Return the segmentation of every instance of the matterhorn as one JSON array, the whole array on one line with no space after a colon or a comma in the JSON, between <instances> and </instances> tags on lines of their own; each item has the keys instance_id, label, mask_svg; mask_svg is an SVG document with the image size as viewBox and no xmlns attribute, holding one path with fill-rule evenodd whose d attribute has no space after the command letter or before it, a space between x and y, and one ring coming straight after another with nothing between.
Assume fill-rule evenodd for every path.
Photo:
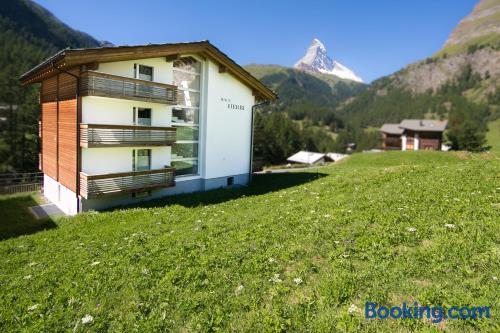
<instances>
[{"instance_id":1,"label":"matterhorn","mask_svg":"<svg viewBox=\"0 0 500 333\"><path fill-rule=\"evenodd\" d=\"M331 59L328 55L325 46L319 39L314 38L304 57L299 60L294 66L295 68L311 72L322 73L332 75L344 79L352 80L358 82L362 82L364 81L351 70L338 62Z\"/></svg>"}]
</instances>

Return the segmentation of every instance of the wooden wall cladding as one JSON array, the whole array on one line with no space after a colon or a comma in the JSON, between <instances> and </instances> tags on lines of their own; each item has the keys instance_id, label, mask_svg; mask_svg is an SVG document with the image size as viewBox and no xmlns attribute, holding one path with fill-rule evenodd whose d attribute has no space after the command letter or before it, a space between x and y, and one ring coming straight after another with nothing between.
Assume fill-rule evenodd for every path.
<instances>
[{"instance_id":1,"label":"wooden wall cladding","mask_svg":"<svg viewBox=\"0 0 500 333\"><path fill-rule=\"evenodd\" d=\"M54 179L57 179L57 102L46 102L41 104L42 118L42 162L43 172Z\"/></svg>"},{"instance_id":2,"label":"wooden wall cladding","mask_svg":"<svg viewBox=\"0 0 500 333\"><path fill-rule=\"evenodd\" d=\"M59 169L59 182L76 193L77 171L77 135L76 131L77 115L77 103L76 99L70 99L72 100L59 101L59 161L58 165Z\"/></svg>"},{"instance_id":3,"label":"wooden wall cladding","mask_svg":"<svg viewBox=\"0 0 500 333\"><path fill-rule=\"evenodd\" d=\"M41 99L41 103L48 102L53 102L57 101L57 76L54 76L42 81L40 99Z\"/></svg>"},{"instance_id":4,"label":"wooden wall cladding","mask_svg":"<svg viewBox=\"0 0 500 333\"><path fill-rule=\"evenodd\" d=\"M42 162L43 172L71 190L76 192L77 184L78 163L77 162L79 146L77 144L77 85L76 78L66 73L61 73L43 81L41 87L41 92L40 97L42 113L41 117L42 125ZM78 74L78 70L71 70L74 74Z\"/></svg>"}]
</instances>

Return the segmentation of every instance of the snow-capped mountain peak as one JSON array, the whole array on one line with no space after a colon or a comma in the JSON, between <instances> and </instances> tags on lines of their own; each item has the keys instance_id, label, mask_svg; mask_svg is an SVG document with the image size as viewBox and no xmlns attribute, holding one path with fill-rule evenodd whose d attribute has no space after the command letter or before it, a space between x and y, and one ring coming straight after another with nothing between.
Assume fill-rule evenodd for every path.
<instances>
[{"instance_id":1,"label":"snow-capped mountain peak","mask_svg":"<svg viewBox=\"0 0 500 333\"><path fill-rule=\"evenodd\" d=\"M314 38L304 57L299 60L294 66L295 68L307 71L328 74L336 76L340 78L352 80L358 82L363 82L363 80L347 67L331 59L328 55L324 45L318 38Z\"/></svg>"}]
</instances>

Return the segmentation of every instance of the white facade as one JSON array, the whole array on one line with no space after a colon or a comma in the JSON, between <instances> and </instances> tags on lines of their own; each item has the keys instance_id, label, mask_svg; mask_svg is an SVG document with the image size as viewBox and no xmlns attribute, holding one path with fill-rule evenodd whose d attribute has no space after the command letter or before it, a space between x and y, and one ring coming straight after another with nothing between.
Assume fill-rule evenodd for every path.
<instances>
[{"instance_id":1,"label":"white facade","mask_svg":"<svg viewBox=\"0 0 500 333\"><path fill-rule=\"evenodd\" d=\"M252 110L255 100L251 89L228 72L219 73L219 65L209 60L189 55L201 63L199 97L199 108L198 125L188 125L191 129L198 130L198 168L195 174L176 176L176 187L150 191L146 198L136 199L130 193L108 198L83 199L68 189L60 189L61 185L49 177L45 176L45 195L50 201L55 202L66 214L75 214L78 210L100 209L178 193L206 190L233 185L245 185L249 178ZM185 142L188 146L191 142L179 140L179 131L184 124L173 121L173 110L176 106L105 97L83 96L81 107L83 124L118 125L134 125L134 108L144 108L151 109L151 126L166 127L177 127L178 143ZM172 159L174 147L168 146L145 146L143 147L117 147L81 148L81 172L90 175L98 175L133 171L132 151L140 149L151 149L151 170L174 166L172 162L182 160L176 155ZM137 64L153 67L153 81L168 84L174 84L174 63L163 58L158 58L123 61L99 64L97 71L109 74L134 78L137 73Z\"/></svg>"}]
</instances>

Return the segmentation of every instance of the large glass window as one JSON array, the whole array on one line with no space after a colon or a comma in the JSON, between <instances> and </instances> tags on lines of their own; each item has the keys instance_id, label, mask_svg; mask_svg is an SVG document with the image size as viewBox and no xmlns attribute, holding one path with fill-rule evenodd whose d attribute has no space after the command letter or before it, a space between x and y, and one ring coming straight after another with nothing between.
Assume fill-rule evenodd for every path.
<instances>
[{"instance_id":1,"label":"large glass window","mask_svg":"<svg viewBox=\"0 0 500 333\"><path fill-rule=\"evenodd\" d=\"M184 124L189 124L194 125L199 123L198 108L174 107L172 110L172 121L173 123Z\"/></svg>"},{"instance_id":2,"label":"large glass window","mask_svg":"<svg viewBox=\"0 0 500 333\"><path fill-rule=\"evenodd\" d=\"M151 149L134 149L132 152L132 158L133 170L136 171L140 171L151 170Z\"/></svg>"},{"instance_id":3,"label":"large glass window","mask_svg":"<svg viewBox=\"0 0 500 333\"><path fill-rule=\"evenodd\" d=\"M201 63L193 57L188 56L175 60L173 64L173 79L174 83L178 88L178 93L177 97L178 105L172 108L172 124L177 130L177 140L172 149L172 166L176 168L176 174L177 176L198 174L199 128L199 118L200 96L201 85L200 83Z\"/></svg>"}]
</instances>

